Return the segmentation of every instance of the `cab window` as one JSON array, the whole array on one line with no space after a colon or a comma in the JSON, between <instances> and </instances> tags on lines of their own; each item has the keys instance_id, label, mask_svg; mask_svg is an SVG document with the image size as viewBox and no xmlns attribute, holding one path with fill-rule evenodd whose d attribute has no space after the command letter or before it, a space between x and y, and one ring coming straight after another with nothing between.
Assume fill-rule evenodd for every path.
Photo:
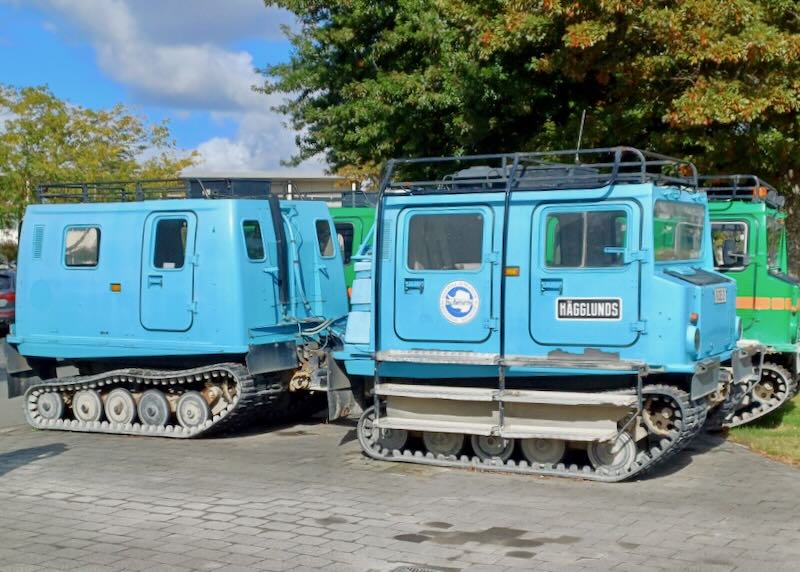
<instances>
[{"instance_id":1,"label":"cab window","mask_svg":"<svg viewBox=\"0 0 800 572\"><path fill-rule=\"evenodd\" d=\"M547 231L545 257L547 267L560 268L599 268L620 266L624 264L623 252L608 252L607 248L623 249L626 243L627 223L627 213L621 210L608 210L610 211L561 212L547 214L546 225Z\"/></svg>"},{"instance_id":2,"label":"cab window","mask_svg":"<svg viewBox=\"0 0 800 572\"><path fill-rule=\"evenodd\" d=\"M408 225L407 246L407 265L410 270L429 270L436 271L459 270L477 270L481 267L483 256L484 217L479 213L455 213L453 214L418 214L411 217Z\"/></svg>"},{"instance_id":3,"label":"cab window","mask_svg":"<svg viewBox=\"0 0 800 572\"><path fill-rule=\"evenodd\" d=\"M720 270L734 270L743 268L747 252L748 225L744 222L738 221L712 222L712 241L715 267Z\"/></svg>"},{"instance_id":4,"label":"cab window","mask_svg":"<svg viewBox=\"0 0 800 572\"><path fill-rule=\"evenodd\" d=\"M154 245L153 267L160 269L180 269L184 267L188 226L187 220L183 218L166 218L157 220Z\"/></svg>"},{"instance_id":5,"label":"cab window","mask_svg":"<svg viewBox=\"0 0 800 572\"><path fill-rule=\"evenodd\" d=\"M662 200L657 200L654 209L654 248L656 261L686 261L699 259L702 252L702 239L704 231L705 217L705 206L696 204Z\"/></svg>"}]
</instances>

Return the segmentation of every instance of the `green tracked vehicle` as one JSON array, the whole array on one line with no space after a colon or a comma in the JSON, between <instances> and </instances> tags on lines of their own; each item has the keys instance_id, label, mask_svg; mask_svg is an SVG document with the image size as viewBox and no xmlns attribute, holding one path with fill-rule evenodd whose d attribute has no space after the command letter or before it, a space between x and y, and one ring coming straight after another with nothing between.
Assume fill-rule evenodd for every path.
<instances>
[{"instance_id":1,"label":"green tracked vehicle","mask_svg":"<svg viewBox=\"0 0 800 572\"><path fill-rule=\"evenodd\" d=\"M737 282L737 313L741 319L744 338L757 341L766 347L760 379L743 390L742 394L728 400L729 409L720 411L716 427L733 427L749 423L777 409L797 393L798 385L800 346L798 342L798 307L800 295L800 281L789 274L785 221L784 200L772 186L753 175L702 176L702 184L708 196L712 231L714 263L717 270L725 273Z\"/></svg>"}]
</instances>

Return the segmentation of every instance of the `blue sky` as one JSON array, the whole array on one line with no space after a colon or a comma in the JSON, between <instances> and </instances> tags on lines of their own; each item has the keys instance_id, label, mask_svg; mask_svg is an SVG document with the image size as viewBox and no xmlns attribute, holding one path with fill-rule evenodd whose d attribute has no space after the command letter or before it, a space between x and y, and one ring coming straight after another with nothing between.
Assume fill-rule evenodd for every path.
<instances>
[{"instance_id":1,"label":"blue sky","mask_svg":"<svg viewBox=\"0 0 800 572\"><path fill-rule=\"evenodd\" d=\"M269 110L281 97L253 93L249 87L262 81L254 68L288 60L291 47L279 27L294 23L290 13L264 5L262 0L11 0L0 0L0 82L18 87L47 84L57 96L83 106L97 108L121 103L154 121L168 119L180 149L199 151L202 169L218 171L281 170L280 161L290 158L294 150L294 133L284 125L286 118ZM322 163L312 161L300 167L302 171L318 173L324 170Z\"/></svg>"}]
</instances>

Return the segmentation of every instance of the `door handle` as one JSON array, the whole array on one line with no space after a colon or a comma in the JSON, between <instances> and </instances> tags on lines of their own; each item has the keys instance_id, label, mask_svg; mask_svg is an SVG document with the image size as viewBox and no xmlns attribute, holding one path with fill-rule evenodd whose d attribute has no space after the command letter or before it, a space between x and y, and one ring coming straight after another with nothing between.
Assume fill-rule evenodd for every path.
<instances>
[{"instance_id":1,"label":"door handle","mask_svg":"<svg viewBox=\"0 0 800 572\"><path fill-rule=\"evenodd\" d=\"M157 286L162 287L163 285L163 276L159 275L148 275L147 283L148 287L153 287Z\"/></svg>"},{"instance_id":2,"label":"door handle","mask_svg":"<svg viewBox=\"0 0 800 572\"><path fill-rule=\"evenodd\" d=\"M424 279L418 279L406 278L404 281L404 292L408 293L413 290L418 291L421 295L424 291Z\"/></svg>"},{"instance_id":3,"label":"door handle","mask_svg":"<svg viewBox=\"0 0 800 572\"><path fill-rule=\"evenodd\" d=\"M540 289L541 293L550 292L557 292L559 295L563 293L563 279L557 278L545 278L540 280Z\"/></svg>"}]
</instances>

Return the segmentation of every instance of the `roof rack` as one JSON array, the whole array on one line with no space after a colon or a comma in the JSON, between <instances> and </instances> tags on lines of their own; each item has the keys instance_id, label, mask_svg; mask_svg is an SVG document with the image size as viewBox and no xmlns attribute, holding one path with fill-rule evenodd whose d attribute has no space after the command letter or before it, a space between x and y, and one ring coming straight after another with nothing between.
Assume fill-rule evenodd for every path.
<instances>
[{"instance_id":1,"label":"roof rack","mask_svg":"<svg viewBox=\"0 0 800 572\"><path fill-rule=\"evenodd\" d=\"M508 188L513 191L526 191L568 189L595 189L613 185L650 182L663 185L677 186L697 190L697 168L691 162L629 147L620 146L608 148L486 155L443 157L391 160L387 166L381 190L392 193L454 193L504 191Z\"/></svg>"},{"instance_id":2,"label":"roof rack","mask_svg":"<svg viewBox=\"0 0 800 572\"><path fill-rule=\"evenodd\" d=\"M224 178L180 177L182 178L70 183L53 183L40 185L34 190L38 203L69 202L87 203L94 202L123 202L162 199L263 199L272 194L285 199L326 201L330 206L355 207L375 205L374 193L367 193L362 190L340 190L297 192L291 188L275 189L270 179L237 178L233 177Z\"/></svg>"},{"instance_id":3,"label":"roof rack","mask_svg":"<svg viewBox=\"0 0 800 572\"><path fill-rule=\"evenodd\" d=\"M722 201L740 201L763 202L772 208L781 209L785 203L785 197L781 196L775 188L755 175L737 174L733 175L706 175L699 177L700 189L708 195L709 200Z\"/></svg>"}]
</instances>

